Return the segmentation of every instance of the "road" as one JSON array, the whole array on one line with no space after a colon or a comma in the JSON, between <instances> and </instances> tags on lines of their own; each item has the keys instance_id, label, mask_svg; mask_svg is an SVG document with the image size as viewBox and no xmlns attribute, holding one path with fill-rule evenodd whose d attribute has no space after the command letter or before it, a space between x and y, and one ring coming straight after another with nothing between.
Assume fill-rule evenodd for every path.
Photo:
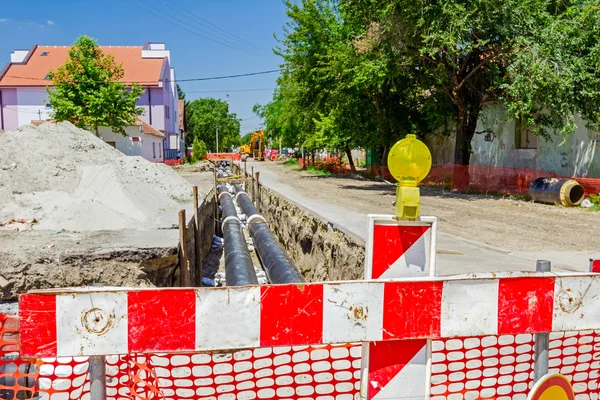
<instances>
[{"instance_id":1,"label":"road","mask_svg":"<svg viewBox=\"0 0 600 400\"><path fill-rule=\"evenodd\" d=\"M547 206L512 200L499 203L497 198L482 196L472 196L445 198L425 189L422 199L422 215L431 215L439 218L438 241L437 274L442 275L482 272L509 271L534 271L537 259L550 259L554 271L587 271L590 258L600 258L600 246L596 245L595 240L579 242L579 237L565 239L575 243L551 242L552 238L562 233L555 220L573 220L575 233L583 223L585 230L590 226L579 221L600 222L598 215L593 215L585 210L566 210L551 206ZM367 214L392 214L394 209L391 204L394 199L393 186L378 182L353 179L344 178L342 182L334 178L309 176L305 173L271 162L256 162L249 160L246 168L260 172L260 180L263 185L279 193L291 201L329 221L340 229L365 240L367 235ZM544 212L552 217L547 226L541 221L539 229L524 219L533 212L532 219L544 218ZM495 211L500 213L496 220L486 221ZM562 214L553 215L554 209L570 214L563 218ZM353 192L360 189L360 199L355 199ZM580 237L587 239L593 237L582 232ZM569 230L564 235L574 235ZM491 245L484 241L495 241ZM508 212L501 210L507 206Z\"/></svg>"}]
</instances>

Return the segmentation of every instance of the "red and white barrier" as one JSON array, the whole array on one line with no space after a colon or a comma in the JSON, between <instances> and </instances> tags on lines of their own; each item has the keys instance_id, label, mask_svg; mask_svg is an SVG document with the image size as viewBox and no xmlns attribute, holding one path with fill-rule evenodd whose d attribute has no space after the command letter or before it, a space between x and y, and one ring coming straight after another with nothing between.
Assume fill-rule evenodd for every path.
<instances>
[{"instance_id":1,"label":"red and white barrier","mask_svg":"<svg viewBox=\"0 0 600 400\"><path fill-rule=\"evenodd\" d=\"M434 276L436 248L437 219L433 217L422 217L415 221L400 220L390 215L369 215L369 232L366 245L365 270L365 279L393 279ZM431 359L431 341L427 339L415 339L402 341L374 342L363 345L362 397L372 399L388 399L400 393L407 398L421 399L428 397Z\"/></svg>"},{"instance_id":2,"label":"red and white barrier","mask_svg":"<svg viewBox=\"0 0 600 400\"><path fill-rule=\"evenodd\" d=\"M473 336L600 329L600 276L588 274L558 275L554 273L513 273L500 277L496 274L446 278L409 279L384 282L350 282L232 288L173 289L168 290L91 288L31 293L20 296L22 356L29 357L100 355L152 352L189 352L279 346Z\"/></svg>"}]
</instances>

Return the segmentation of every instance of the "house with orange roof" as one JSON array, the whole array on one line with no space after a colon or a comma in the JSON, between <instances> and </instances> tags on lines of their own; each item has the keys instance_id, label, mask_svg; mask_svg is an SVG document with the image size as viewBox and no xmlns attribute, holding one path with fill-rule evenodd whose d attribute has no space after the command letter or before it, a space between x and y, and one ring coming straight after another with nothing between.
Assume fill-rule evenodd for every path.
<instances>
[{"instance_id":1,"label":"house with orange roof","mask_svg":"<svg viewBox=\"0 0 600 400\"><path fill-rule=\"evenodd\" d=\"M139 121L127 129L128 137L117 138L108 128L99 130L104 140L127 154L139 150L139 154L152 161L177 158L183 156L184 142L183 132L179 125L178 99L177 95L175 70L171 65L171 55L165 44L148 42L141 46L101 46L103 51L113 55L117 63L122 63L124 70L124 84L139 83L144 91L137 104L145 110ZM51 108L47 101L47 88L52 88L52 83L48 75L66 62L70 46L46 46L36 45L28 50L15 50L11 55L11 60L0 72L0 130L11 131L37 120L42 121L49 119Z\"/></svg>"}]
</instances>

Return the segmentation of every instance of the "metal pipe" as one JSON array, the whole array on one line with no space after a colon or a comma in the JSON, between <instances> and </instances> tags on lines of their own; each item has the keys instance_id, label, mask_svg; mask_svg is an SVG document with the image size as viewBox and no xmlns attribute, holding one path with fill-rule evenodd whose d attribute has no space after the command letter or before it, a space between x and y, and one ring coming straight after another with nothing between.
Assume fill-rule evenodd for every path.
<instances>
[{"instance_id":1,"label":"metal pipe","mask_svg":"<svg viewBox=\"0 0 600 400\"><path fill-rule=\"evenodd\" d=\"M270 282L274 284L297 283L305 282L306 281L293 261L272 233L263 217L259 214L254 205L243 189L243 185L234 185L236 192L236 200L241 209L247 217L248 221L248 228L253 239L256 249Z\"/></svg>"},{"instance_id":2,"label":"metal pipe","mask_svg":"<svg viewBox=\"0 0 600 400\"><path fill-rule=\"evenodd\" d=\"M228 191L225 183L218 184L219 202L221 209L222 229L223 234L226 277L226 286L237 286L258 285L259 283L242 229L241 221L238 218L236 209L231 195ZM224 175L223 170L217 174Z\"/></svg>"},{"instance_id":3,"label":"metal pipe","mask_svg":"<svg viewBox=\"0 0 600 400\"><path fill-rule=\"evenodd\" d=\"M536 333L534 336L534 383L548 373L549 367L549 333ZM541 272L551 272L551 261L538 260L536 264L536 271Z\"/></svg>"},{"instance_id":4,"label":"metal pipe","mask_svg":"<svg viewBox=\"0 0 600 400\"><path fill-rule=\"evenodd\" d=\"M106 356L90 356L89 359L90 392L90 400L102 400L106 399ZM99 283L93 283L88 286L95 287L101 287L105 285Z\"/></svg>"}]
</instances>

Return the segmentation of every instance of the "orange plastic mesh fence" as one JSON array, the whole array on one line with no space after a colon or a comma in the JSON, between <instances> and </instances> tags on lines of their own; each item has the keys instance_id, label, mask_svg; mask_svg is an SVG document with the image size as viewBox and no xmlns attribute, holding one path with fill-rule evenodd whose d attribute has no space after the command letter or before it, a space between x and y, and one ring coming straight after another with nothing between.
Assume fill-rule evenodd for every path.
<instances>
[{"instance_id":1,"label":"orange plastic mesh fence","mask_svg":"<svg viewBox=\"0 0 600 400\"><path fill-rule=\"evenodd\" d=\"M533 385L534 345L534 337L530 334L461 338L433 342L432 361L431 400L454 399L470 399L525 400ZM600 331L587 331L585 332L553 333L550 335L549 372L563 374L571 381L577 400L599 399L598 382L600 367Z\"/></svg>"},{"instance_id":2,"label":"orange plastic mesh fence","mask_svg":"<svg viewBox=\"0 0 600 400\"><path fill-rule=\"evenodd\" d=\"M361 346L357 344L262 348L225 354L201 354L181 355L165 354L114 356L107 357L107 398L116 400L129 399L173 399L288 399L351 400L358 396L360 381ZM431 400L454 399L473 399L524 400L533 384L533 334L523 334L434 340L432 344ZM18 321L15 316L0 316L2 344L0 367L0 399L16 399L37 398L53 400L80 399L89 398L88 358L82 357L35 360L22 360L18 355ZM600 369L600 331L552 333L550 337L550 372L559 372L567 376L573 385L577 400L599 399L598 381Z\"/></svg>"},{"instance_id":3,"label":"orange plastic mesh fence","mask_svg":"<svg viewBox=\"0 0 600 400\"><path fill-rule=\"evenodd\" d=\"M19 331L18 318L14 316L0 315L0 399L29 399L34 397L36 390L35 388L38 376L41 361L35 360L24 362L19 358Z\"/></svg>"},{"instance_id":4,"label":"orange plastic mesh fence","mask_svg":"<svg viewBox=\"0 0 600 400\"><path fill-rule=\"evenodd\" d=\"M587 195L600 193L600 178L594 178L570 177L561 176L551 172L521 168L482 166L466 166L450 164L441 166L433 167L430 172L424 183L443 184L458 190L466 190L470 188L481 191L497 192L500 193L527 194L529 187L533 181L540 177L561 178L570 178L579 182L584 188Z\"/></svg>"}]
</instances>

